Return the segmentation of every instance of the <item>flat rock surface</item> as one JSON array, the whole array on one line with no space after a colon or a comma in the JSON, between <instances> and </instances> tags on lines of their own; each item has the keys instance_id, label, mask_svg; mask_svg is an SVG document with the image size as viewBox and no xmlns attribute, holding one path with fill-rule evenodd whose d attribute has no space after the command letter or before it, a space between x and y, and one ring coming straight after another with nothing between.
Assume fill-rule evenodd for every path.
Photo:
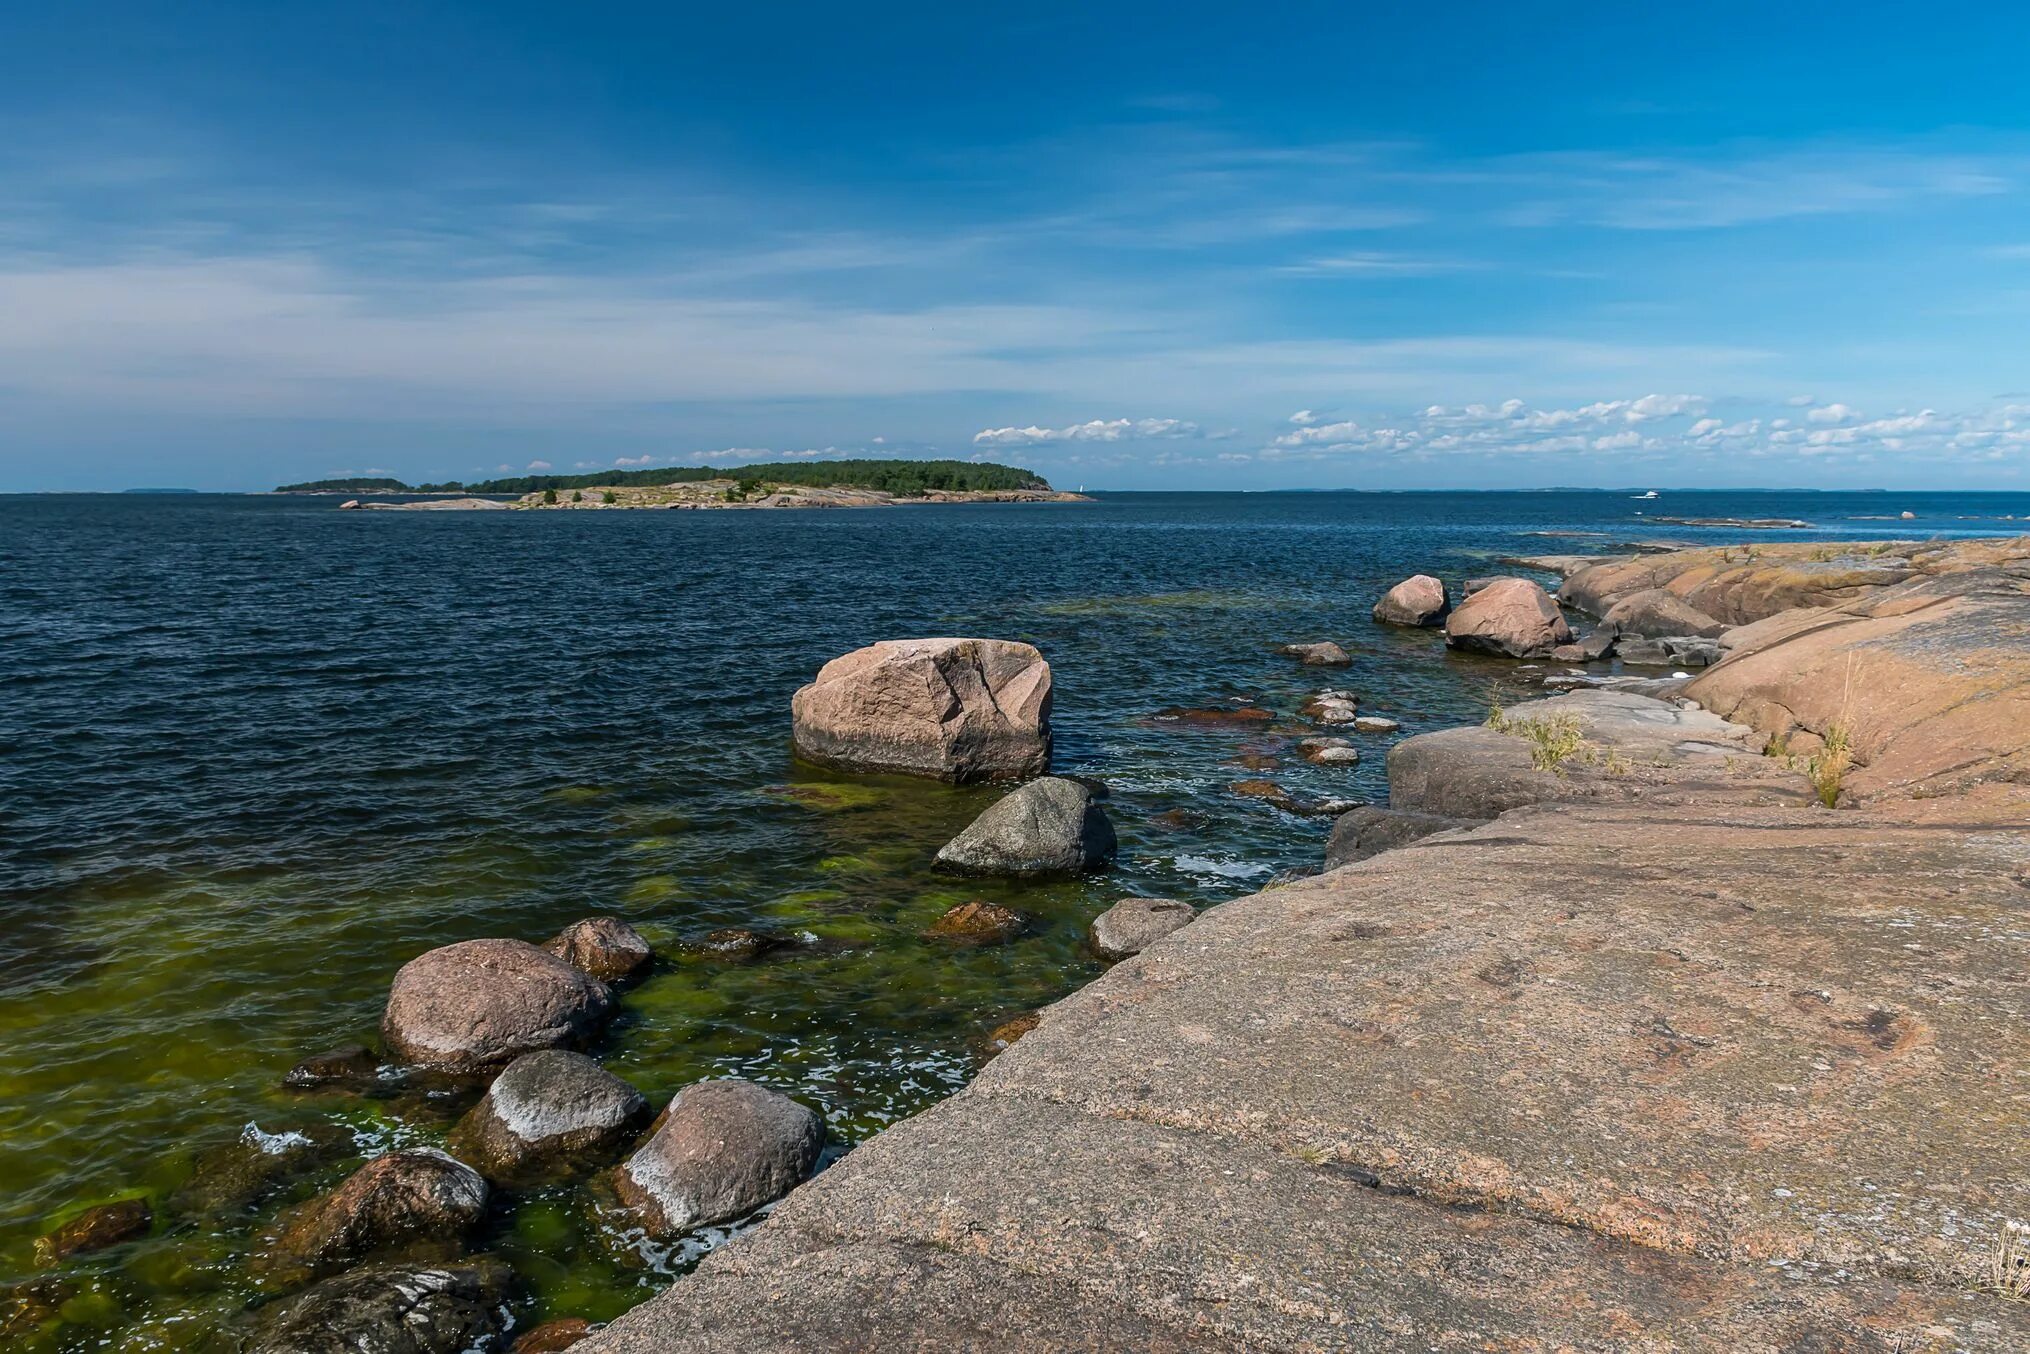
<instances>
[{"instance_id":1,"label":"flat rock surface","mask_svg":"<svg viewBox=\"0 0 2030 1354\"><path fill-rule=\"evenodd\" d=\"M771 1221L584 1346L589 1350L873 1348L1654 1349L2017 1349L2030 1337L2030 1309L1974 1292L2003 1222L2030 1214L2030 1180L2021 1169L2030 1057L2023 912L2030 852L2017 807L1943 821L1860 811L1544 806L1221 907L1057 1005L960 1096L873 1139L784 1203Z\"/></svg>"},{"instance_id":2,"label":"flat rock surface","mask_svg":"<svg viewBox=\"0 0 2030 1354\"><path fill-rule=\"evenodd\" d=\"M1505 709L1509 732L1481 726L1442 730L1405 739L1388 751L1390 806L1396 810L1484 821L1516 807L1545 802L1596 803L1635 802L1666 803L1806 804L1811 794L1803 772L1783 761L1762 756L1765 740L1756 730L1677 703L1618 690L1586 689ZM1522 729L1566 717L1576 721L1585 744L1551 770L1535 765L1532 742Z\"/></svg>"}]
</instances>

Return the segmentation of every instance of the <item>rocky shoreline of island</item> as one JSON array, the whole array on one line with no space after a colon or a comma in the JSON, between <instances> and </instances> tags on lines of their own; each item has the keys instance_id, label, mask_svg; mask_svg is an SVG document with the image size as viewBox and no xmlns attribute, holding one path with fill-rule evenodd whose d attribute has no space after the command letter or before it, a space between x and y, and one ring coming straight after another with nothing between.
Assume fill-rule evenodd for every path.
<instances>
[{"instance_id":1,"label":"rocky shoreline of island","mask_svg":"<svg viewBox=\"0 0 2030 1354\"><path fill-rule=\"evenodd\" d=\"M2017 1349L2030 1339L2030 1182L2019 1168L2030 1052L2030 930L2030 537L1999 541L1757 546L1561 561L1557 597L1521 575L1480 580L1461 596L1430 575L1407 580L1376 605L1376 623L1412 626L1583 688L1491 711L1485 724L1404 738L1389 750L1389 800L1339 818L1321 872L1203 912L1131 897L1095 921L1093 941L1118 963L1093 984L1005 1031L1006 1050L962 1093L864 1143L667 1291L590 1338L587 1351L932 1347L1215 1348ZM1713 660L1698 671L1616 681L1586 670L1611 646L1710 639ZM1339 645L1313 640L1292 656L1329 667Z\"/></svg>"},{"instance_id":2,"label":"rocky shoreline of island","mask_svg":"<svg viewBox=\"0 0 2030 1354\"><path fill-rule=\"evenodd\" d=\"M2016 1348L2030 1333L2022 1144L2030 839L2030 536L2001 541L1757 545L1658 553L1516 558L1522 573L1457 581L1412 575L1373 603L1371 623L1431 635L1432 647L1508 659L1548 695L1389 745L1387 804L1338 804L1319 870L1204 912L1172 899L1125 896L1091 920L1087 944L1112 969L1071 997L983 1036L992 1063L959 1095L866 1141L820 1174L830 1135L811 1106L738 1077L693 1082L660 1107L597 1061L602 1031L660 956L623 920L594 914L543 941L481 936L422 953L392 976L379 1041L312 1054L283 1076L298 1091L468 1104L439 1147L389 1150L268 1222L252 1265L269 1302L249 1318L248 1348L275 1354L315 1346L604 1351L929 1347L1412 1348L1477 1341L1638 1348ZM1102 782L1052 774L1051 666L1033 645L994 638L885 640L829 662L788 703L796 755L832 769L1011 787L935 855L952 874L1042 880L1103 872L1118 849ZM693 1274L605 1329L569 1316L520 1332L506 1318L514 1273L470 1244L495 1192L564 1187L648 1239L737 1232ZM170 1203L176 1225L248 1207L344 1157L346 1144L297 1133L213 1154ZM1290 751L1319 763L1358 760L1356 740L1400 732L1353 691L1327 688L1306 703ZM121 1243L159 1222L126 1200L82 1212L42 1240L51 1262ZM979 900L951 908L927 934L965 948L1006 943L1028 924L1019 910ZM1241 707L1159 711L1154 720L1257 736L1277 715ZM809 938L740 928L685 943L748 956ZM1337 638L1279 646L1307 668L1350 662ZM1308 812L1266 774L1232 789ZM1654 676L1603 672L1616 653Z\"/></svg>"},{"instance_id":3,"label":"rocky shoreline of island","mask_svg":"<svg viewBox=\"0 0 2030 1354\"><path fill-rule=\"evenodd\" d=\"M733 480L711 480L659 486L592 486L578 489L533 491L513 500L469 496L401 502L376 502L350 498L337 505L344 510L413 511L742 510L879 508L924 505L1034 503L1094 503L1088 495L1048 489L964 490L929 490L910 495L853 486L744 486Z\"/></svg>"}]
</instances>

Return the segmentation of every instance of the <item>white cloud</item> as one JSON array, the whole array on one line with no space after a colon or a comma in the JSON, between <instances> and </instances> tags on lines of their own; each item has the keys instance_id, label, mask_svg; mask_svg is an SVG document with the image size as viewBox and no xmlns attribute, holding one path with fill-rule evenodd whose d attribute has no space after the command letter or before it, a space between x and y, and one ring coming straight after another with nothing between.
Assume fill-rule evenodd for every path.
<instances>
[{"instance_id":1,"label":"white cloud","mask_svg":"<svg viewBox=\"0 0 2030 1354\"><path fill-rule=\"evenodd\" d=\"M1116 442L1134 440L1188 438L1202 436L1199 424L1171 418L1152 418L1136 419L1118 418L1110 420L1095 420L1059 428L1048 428L1037 426L985 429L975 434L972 440L978 446L1022 446L1072 442Z\"/></svg>"},{"instance_id":2,"label":"white cloud","mask_svg":"<svg viewBox=\"0 0 2030 1354\"><path fill-rule=\"evenodd\" d=\"M1842 403L1834 403L1821 407L1812 409L1806 416L1809 422L1821 424L1835 424L1847 422L1856 416L1856 410Z\"/></svg>"},{"instance_id":3,"label":"white cloud","mask_svg":"<svg viewBox=\"0 0 2030 1354\"><path fill-rule=\"evenodd\" d=\"M1312 410L1304 409L1290 415L1287 421L1291 424L1299 426L1307 426L1318 422L1318 417Z\"/></svg>"},{"instance_id":4,"label":"white cloud","mask_svg":"<svg viewBox=\"0 0 2030 1354\"><path fill-rule=\"evenodd\" d=\"M543 460L532 460L525 468L530 471L546 471L552 469L551 463Z\"/></svg>"}]
</instances>

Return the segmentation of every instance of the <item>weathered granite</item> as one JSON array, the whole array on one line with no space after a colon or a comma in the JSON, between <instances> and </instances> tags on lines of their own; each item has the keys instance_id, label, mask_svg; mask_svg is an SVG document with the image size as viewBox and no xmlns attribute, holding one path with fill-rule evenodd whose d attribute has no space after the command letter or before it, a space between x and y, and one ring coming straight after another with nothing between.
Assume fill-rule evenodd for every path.
<instances>
[{"instance_id":1,"label":"weathered granite","mask_svg":"<svg viewBox=\"0 0 2030 1354\"><path fill-rule=\"evenodd\" d=\"M880 642L830 661L792 699L793 735L797 753L810 760L851 770L900 772L957 782L1019 779L1046 771L1050 754L1051 671L1039 651L1027 643L975 638L931 638Z\"/></svg>"},{"instance_id":2,"label":"weathered granite","mask_svg":"<svg viewBox=\"0 0 2030 1354\"><path fill-rule=\"evenodd\" d=\"M612 1010L612 989L551 953L518 940L490 938L462 942L430 950L404 965L394 978L382 1020L383 1041L391 1058L447 1073L476 1074L498 1069L522 1054L536 1049L568 1046L585 1040Z\"/></svg>"}]
</instances>

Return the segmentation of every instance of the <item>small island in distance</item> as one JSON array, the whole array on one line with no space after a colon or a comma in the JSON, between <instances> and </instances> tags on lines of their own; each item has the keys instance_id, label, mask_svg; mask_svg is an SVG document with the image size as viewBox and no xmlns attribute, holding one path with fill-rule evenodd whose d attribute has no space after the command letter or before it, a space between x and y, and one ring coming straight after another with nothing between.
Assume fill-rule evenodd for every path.
<instances>
[{"instance_id":1,"label":"small island in distance","mask_svg":"<svg viewBox=\"0 0 2030 1354\"><path fill-rule=\"evenodd\" d=\"M450 494L459 496L423 502L364 504L353 498L344 507L416 510L502 510L514 508L692 508L870 507L909 502L1086 502L1084 495L1058 491L1031 470L991 463L948 460L867 460L814 464L760 463L731 468L687 467L566 475L530 475L471 483L452 482L413 486L389 477L342 477L279 486L275 493L381 495ZM519 495L516 502L501 501L504 495Z\"/></svg>"}]
</instances>

